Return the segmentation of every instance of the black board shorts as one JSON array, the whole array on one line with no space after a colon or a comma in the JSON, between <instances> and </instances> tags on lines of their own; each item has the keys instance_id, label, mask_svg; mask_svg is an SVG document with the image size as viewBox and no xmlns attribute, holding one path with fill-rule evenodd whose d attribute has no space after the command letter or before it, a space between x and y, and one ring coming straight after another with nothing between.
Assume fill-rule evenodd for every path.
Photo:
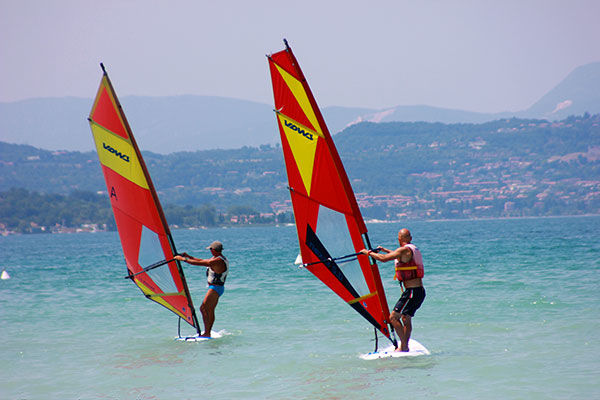
<instances>
[{"instance_id":1,"label":"black board shorts","mask_svg":"<svg viewBox=\"0 0 600 400\"><path fill-rule=\"evenodd\" d=\"M421 287L415 287L413 288L407 288L402 294L400 298L394 307L394 311L398 313L408 315L414 317L415 313L419 308L423 302L426 296L425 288Z\"/></svg>"}]
</instances>

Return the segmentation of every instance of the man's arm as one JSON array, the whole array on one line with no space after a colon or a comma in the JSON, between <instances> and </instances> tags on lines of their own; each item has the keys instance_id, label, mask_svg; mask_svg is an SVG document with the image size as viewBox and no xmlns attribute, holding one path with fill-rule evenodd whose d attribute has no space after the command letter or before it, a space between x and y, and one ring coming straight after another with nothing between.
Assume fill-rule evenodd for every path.
<instances>
[{"instance_id":1,"label":"man's arm","mask_svg":"<svg viewBox=\"0 0 600 400\"><path fill-rule=\"evenodd\" d=\"M384 254L380 253L376 253L370 250L364 249L360 251L361 253L369 256L380 262L385 262L396 259L400 259L402 261L406 261L407 256L411 254L410 248L406 247L401 247L392 251L387 249L381 248L386 253ZM410 257L407 258L410 259Z\"/></svg>"},{"instance_id":2,"label":"man's arm","mask_svg":"<svg viewBox=\"0 0 600 400\"><path fill-rule=\"evenodd\" d=\"M379 246L375 249L379 252L389 253L393 251L391 250L390 250L381 246Z\"/></svg>"},{"instance_id":3,"label":"man's arm","mask_svg":"<svg viewBox=\"0 0 600 400\"><path fill-rule=\"evenodd\" d=\"M185 262L192 265L202 266L209 267L210 265L210 261L213 259L202 259L191 256L186 253L183 254L185 255L178 255L174 257L177 260Z\"/></svg>"},{"instance_id":4,"label":"man's arm","mask_svg":"<svg viewBox=\"0 0 600 400\"><path fill-rule=\"evenodd\" d=\"M216 273L221 273L225 272L226 268L225 262L220 258L215 256L209 259L202 259L193 257L184 252L184 256L175 256L174 258L192 265L209 267Z\"/></svg>"}]
</instances>

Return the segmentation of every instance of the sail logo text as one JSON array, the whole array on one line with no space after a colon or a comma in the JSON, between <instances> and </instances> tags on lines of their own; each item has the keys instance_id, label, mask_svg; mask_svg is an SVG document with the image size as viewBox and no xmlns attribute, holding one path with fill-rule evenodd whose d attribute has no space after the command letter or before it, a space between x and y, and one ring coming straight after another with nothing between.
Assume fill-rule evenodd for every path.
<instances>
[{"instance_id":1,"label":"sail logo text","mask_svg":"<svg viewBox=\"0 0 600 400\"><path fill-rule=\"evenodd\" d=\"M294 131L295 131L312 141L313 139L313 135L312 133L305 130L292 123L293 122L284 121L285 126L289 128Z\"/></svg>"},{"instance_id":2,"label":"sail logo text","mask_svg":"<svg viewBox=\"0 0 600 400\"><path fill-rule=\"evenodd\" d=\"M129 162L129 156L118 151L109 145L103 142L103 148L116 156L120 158L126 162Z\"/></svg>"}]
</instances>

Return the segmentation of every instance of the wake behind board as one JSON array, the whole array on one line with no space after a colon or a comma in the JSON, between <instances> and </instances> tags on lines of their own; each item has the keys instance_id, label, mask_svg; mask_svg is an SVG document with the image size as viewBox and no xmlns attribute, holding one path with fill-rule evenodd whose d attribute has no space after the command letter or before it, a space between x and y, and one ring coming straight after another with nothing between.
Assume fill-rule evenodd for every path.
<instances>
[{"instance_id":1,"label":"wake behind board","mask_svg":"<svg viewBox=\"0 0 600 400\"><path fill-rule=\"evenodd\" d=\"M222 330L218 332L211 331L211 337L205 337L197 335L191 336L186 336L176 337L173 339L177 341L190 342L199 342L211 340L221 338L227 334L226 330Z\"/></svg>"},{"instance_id":2,"label":"wake behind board","mask_svg":"<svg viewBox=\"0 0 600 400\"><path fill-rule=\"evenodd\" d=\"M417 340L409 339L409 352L402 352L396 351L393 345L375 352L373 352L366 354L361 354L360 357L365 360L371 360L383 358L409 357L413 357L425 355L430 355L430 352L421 344Z\"/></svg>"}]
</instances>

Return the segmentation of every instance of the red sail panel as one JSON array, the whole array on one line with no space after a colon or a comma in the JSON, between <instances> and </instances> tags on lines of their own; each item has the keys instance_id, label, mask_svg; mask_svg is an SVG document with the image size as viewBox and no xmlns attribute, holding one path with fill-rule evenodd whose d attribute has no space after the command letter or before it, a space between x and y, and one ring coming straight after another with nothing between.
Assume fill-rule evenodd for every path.
<instances>
[{"instance_id":1,"label":"red sail panel","mask_svg":"<svg viewBox=\"0 0 600 400\"><path fill-rule=\"evenodd\" d=\"M286 49L268 56L274 95L275 110L279 128L302 258L303 262L310 271L392 341L389 328L389 309L377 267L368 256L356 255L359 250L368 246L367 230L342 162L319 109L295 57L286 42Z\"/></svg>"},{"instance_id":2,"label":"red sail panel","mask_svg":"<svg viewBox=\"0 0 600 400\"><path fill-rule=\"evenodd\" d=\"M89 117L89 121L108 191L129 275L146 297L162 305L182 318L200 332L193 304L181 265L172 258L176 253L175 246L155 190L138 147L107 74L104 72L96 98ZM169 260L164 265L144 271L144 268Z\"/></svg>"}]
</instances>

